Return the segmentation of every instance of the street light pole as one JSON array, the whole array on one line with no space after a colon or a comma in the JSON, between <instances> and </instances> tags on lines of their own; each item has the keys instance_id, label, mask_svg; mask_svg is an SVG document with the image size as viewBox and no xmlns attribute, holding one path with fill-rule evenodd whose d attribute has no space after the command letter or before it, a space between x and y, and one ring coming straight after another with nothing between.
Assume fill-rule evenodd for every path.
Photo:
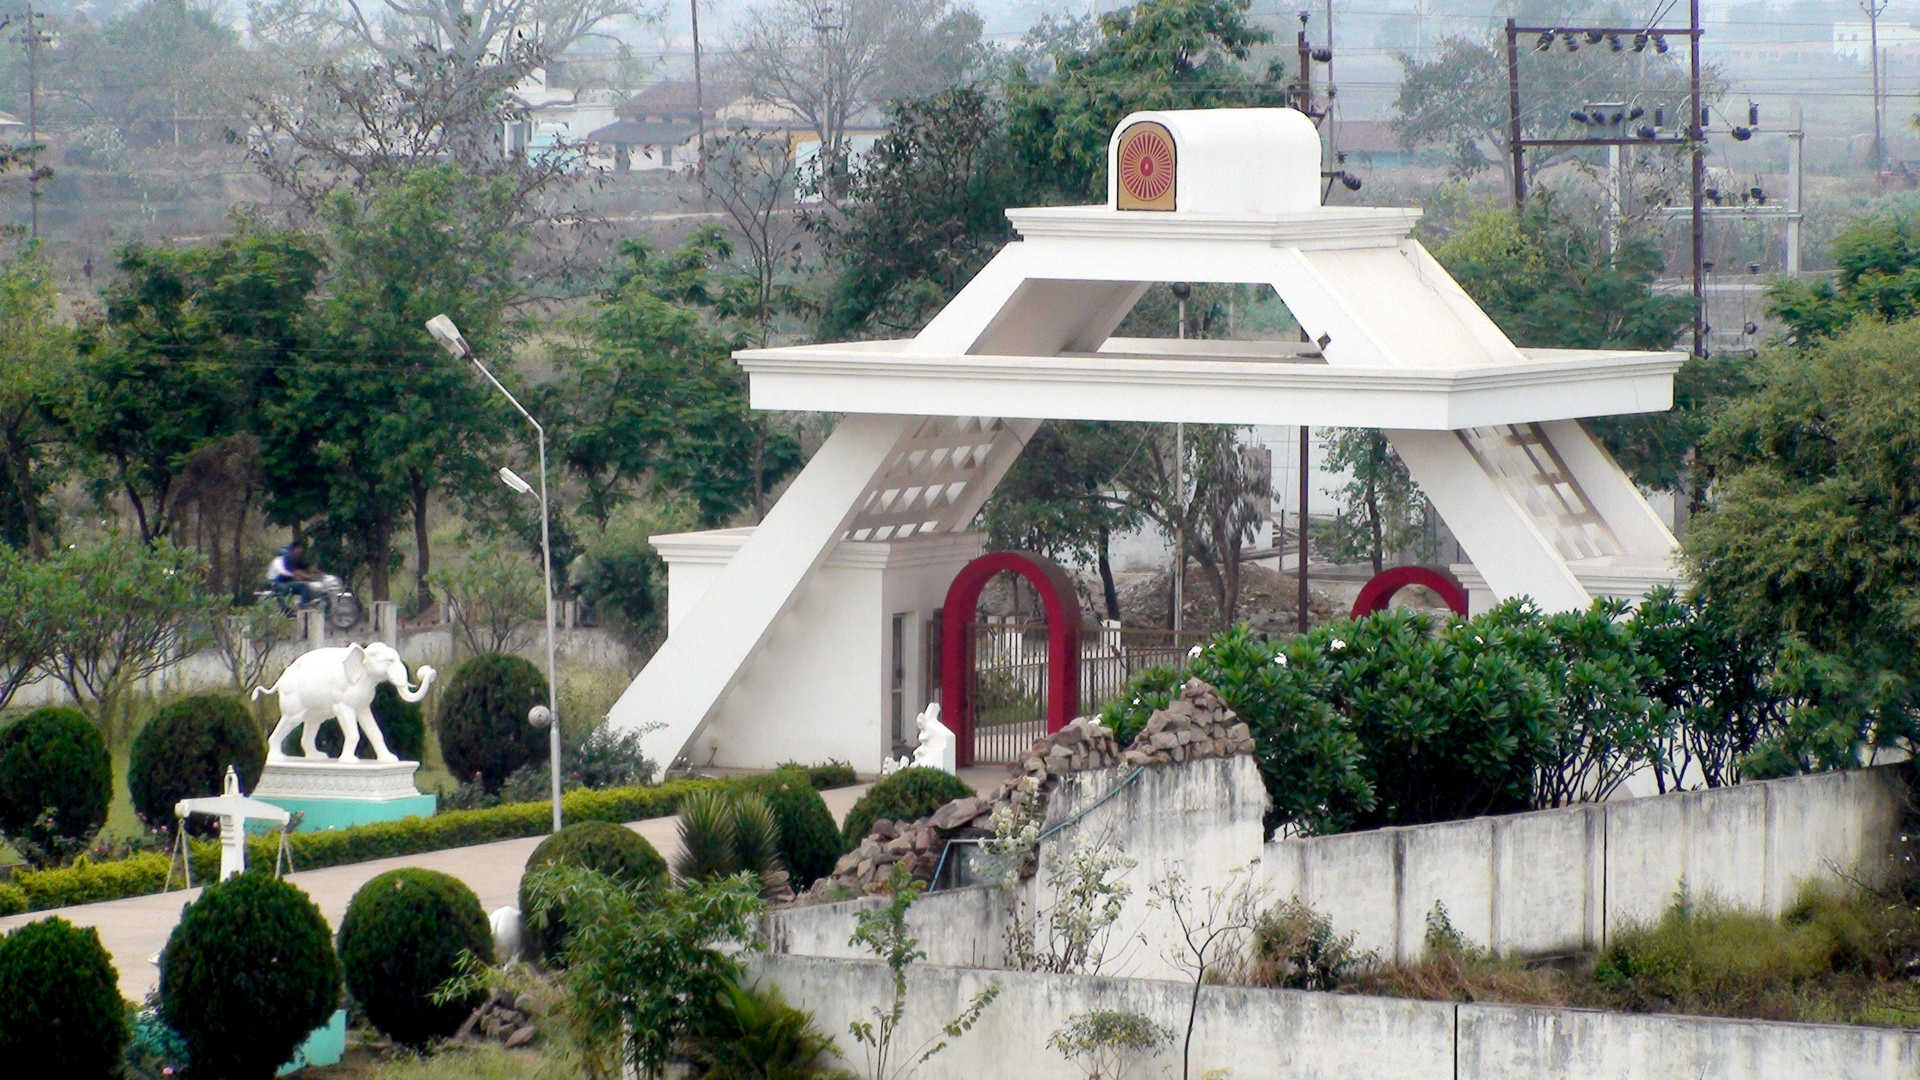
<instances>
[{"instance_id":1,"label":"street light pole","mask_svg":"<svg viewBox=\"0 0 1920 1080\"><path fill-rule=\"evenodd\" d=\"M449 318L442 313L427 322L427 328L436 340L452 354L471 363L510 403L536 431L538 450L539 478L538 496L541 516L541 547L545 605L545 637L549 691L548 712L552 821L553 832L562 828L561 749L561 726L557 703L557 677L550 539L550 515L548 493L545 429L478 357ZM504 468L500 472L502 480L526 495L533 490L511 470Z\"/></svg>"}]
</instances>

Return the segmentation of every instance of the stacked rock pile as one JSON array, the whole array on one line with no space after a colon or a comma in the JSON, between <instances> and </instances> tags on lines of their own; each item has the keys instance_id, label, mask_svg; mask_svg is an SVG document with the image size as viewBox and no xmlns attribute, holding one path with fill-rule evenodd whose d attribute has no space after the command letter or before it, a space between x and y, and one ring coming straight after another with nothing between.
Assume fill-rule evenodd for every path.
<instances>
[{"instance_id":1,"label":"stacked rock pile","mask_svg":"<svg viewBox=\"0 0 1920 1080\"><path fill-rule=\"evenodd\" d=\"M924 882L932 880L949 841L991 836L994 813L1006 806L1019 816L1036 806L1041 807L1061 776L1117 766L1142 767L1253 752L1254 744L1251 733L1208 683L1192 678L1167 708L1155 711L1131 746L1122 749L1111 730L1090 717L1078 718L1054 734L1036 741L1026 757L1008 769L1011 775L989 795L952 800L922 820L903 824L880 818L863 842L839 860L831 877L800 900L819 902L849 893L865 895L883 892L896 864Z\"/></svg>"},{"instance_id":2,"label":"stacked rock pile","mask_svg":"<svg viewBox=\"0 0 1920 1080\"><path fill-rule=\"evenodd\" d=\"M497 1042L510 1049L528 1045L538 1036L534 1020L536 1007L530 996L503 989L496 989L491 992L462 1025L455 1036L456 1040L474 1039Z\"/></svg>"}]
</instances>

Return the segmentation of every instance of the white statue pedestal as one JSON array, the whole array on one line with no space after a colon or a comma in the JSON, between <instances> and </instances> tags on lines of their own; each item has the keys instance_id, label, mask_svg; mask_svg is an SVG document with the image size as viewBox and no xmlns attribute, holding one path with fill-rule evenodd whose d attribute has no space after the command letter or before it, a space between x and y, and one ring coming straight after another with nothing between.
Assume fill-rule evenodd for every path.
<instances>
[{"instance_id":1,"label":"white statue pedestal","mask_svg":"<svg viewBox=\"0 0 1920 1080\"><path fill-rule=\"evenodd\" d=\"M267 761L253 794L255 798L303 815L298 831L315 831L434 814L436 796L419 793L413 778L420 764L414 761L388 762L323 758L292 758Z\"/></svg>"}]
</instances>

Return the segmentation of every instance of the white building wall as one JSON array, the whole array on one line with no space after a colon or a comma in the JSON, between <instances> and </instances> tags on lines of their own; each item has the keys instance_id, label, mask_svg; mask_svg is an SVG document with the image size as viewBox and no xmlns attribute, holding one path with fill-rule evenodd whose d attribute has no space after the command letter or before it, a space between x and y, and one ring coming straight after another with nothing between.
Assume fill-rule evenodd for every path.
<instances>
[{"instance_id":1,"label":"white building wall","mask_svg":"<svg viewBox=\"0 0 1920 1080\"><path fill-rule=\"evenodd\" d=\"M876 773L893 747L891 716L891 621L894 614L905 615L902 660L907 678L902 707L917 714L924 689L919 668L924 644L921 625L939 607L958 569L982 551L982 537L969 533L895 543L842 541L774 626L762 648L746 663L737 686L719 703L705 731L688 747L687 758L697 766L768 768L784 761L845 760L861 773ZM754 530L732 529L651 538L668 563L668 622L673 633Z\"/></svg>"}]
</instances>

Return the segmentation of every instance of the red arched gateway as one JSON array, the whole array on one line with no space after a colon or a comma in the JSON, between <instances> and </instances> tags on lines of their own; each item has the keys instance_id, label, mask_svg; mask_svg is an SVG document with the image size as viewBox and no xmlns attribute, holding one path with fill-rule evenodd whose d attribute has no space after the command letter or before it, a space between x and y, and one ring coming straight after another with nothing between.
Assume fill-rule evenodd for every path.
<instances>
[{"instance_id":1,"label":"red arched gateway","mask_svg":"<svg viewBox=\"0 0 1920 1080\"><path fill-rule=\"evenodd\" d=\"M1045 608L1048 633L1048 654L1046 731L1050 734L1063 728L1077 713L1079 684L1078 645L1080 618L1078 596L1070 577L1057 563L1037 554L1019 551L990 552L970 562L959 571L947 593L942 614L941 719L955 732L957 765L973 764L974 720L968 694L973 622L980 593L993 576L1002 571L1015 571L1035 587Z\"/></svg>"},{"instance_id":2,"label":"red arched gateway","mask_svg":"<svg viewBox=\"0 0 1920 1080\"><path fill-rule=\"evenodd\" d=\"M1355 618L1385 610L1393 595L1408 585L1420 585L1432 590L1458 615L1469 615L1467 591L1453 574L1442 567L1404 566L1384 570L1365 584L1356 599L1350 614Z\"/></svg>"}]
</instances>

